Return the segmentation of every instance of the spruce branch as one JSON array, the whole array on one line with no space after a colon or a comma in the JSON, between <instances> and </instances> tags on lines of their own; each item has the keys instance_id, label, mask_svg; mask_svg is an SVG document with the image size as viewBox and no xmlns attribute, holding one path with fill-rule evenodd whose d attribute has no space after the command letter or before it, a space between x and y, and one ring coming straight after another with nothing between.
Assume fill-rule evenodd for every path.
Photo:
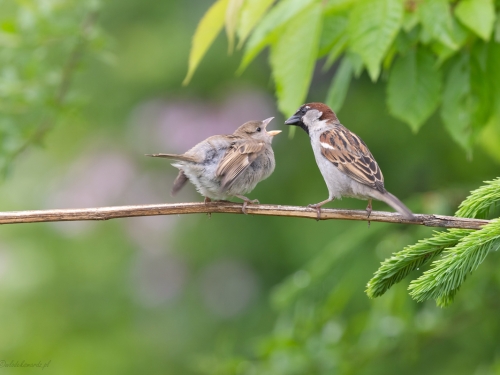
<instances>
[{"instance_id":1,"label":"spruce branch","mask_svg":"<svg viewBox=\"0 0 500 375\"><path fill-rule=\"evenodd\" d=\"M486 218L492 206L500 202L500 177L492 181L485 181L486 185L482 186L474 191L461 203L455 216L470 218Z\"/></svg>"},{"instance_id":2,"label":"spruce branch","mask_svg":"<svg viewBox=\"0 0 500 375\"><path fill-rule=\"evenodd\" d=\"M366 294L372 298L383 295L390 287L403 279L412 271L429 263L444 253L442 258L432 263L432 268L410 284L410 295L418 301L434 298L439 306L447 306L452 302L460 286L468 275L476 269L490 251L497 249L497 239L500 235L497 231L498 218L477 232L461 229L451 229L445 232L435 232L431 238L418 241L415 245L408 246L383 262L367 285ZM457 217L471 218L486 217L493 206L500 202L500 177L492 181L486 181L485 185L473 191L460 205L456 213Z\"/></svg>"},{"instance_id":3,"label":"spruce branch","mask_svg":"<svg viewBox=\"0 0 500 375\"><path fill-rule=\"evenodd\" d=\"M431 298L436 299L438 306L446 306L450 304L459 288L465 280L467 276L475 270L482 263L489 252L497 250L500 244L500 217L493 220L480 230L472 233L462 238L456 246L448 249L444 253L442 258L432 263L432 268L424 273L421 277L411 282L409 288L411 297L420 302Z\"/></svg>"},{"instance_id":4,"label":"spruce branch","mask_svg":"<svg viewBox=\"0 0 500 375\"><path fill-rule=\"evenodd\" d=\"M434 235L430 238L419 240L416 244L408 246L399 252L394 254L391 258L385 260L368 283L366 293L371 299L382 295L391 287L406 277L411 272L427 264L441 254L443 250L454 246L465 236L471 233L471 230L457 229L453 229L445 232L434 232Z\"/></svg>"}]
</instances>

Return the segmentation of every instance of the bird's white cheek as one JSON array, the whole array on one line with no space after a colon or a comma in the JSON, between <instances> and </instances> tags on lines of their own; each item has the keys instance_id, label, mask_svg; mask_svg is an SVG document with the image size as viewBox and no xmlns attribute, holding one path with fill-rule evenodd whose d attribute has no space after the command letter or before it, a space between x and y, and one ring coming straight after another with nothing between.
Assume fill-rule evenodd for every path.
<instances>
[{"instance_id":1,"label":"bird's white cheek","mask_svg":"<svg viewBox=\"0 0 500 375\"><path fill-rule=\"evenodd\" d=\"M321 142L320 141L321 146L325 148L325 149L329 149L334 150L335 148L331 145L327 143Z\"/></svg>"}]
</instances>

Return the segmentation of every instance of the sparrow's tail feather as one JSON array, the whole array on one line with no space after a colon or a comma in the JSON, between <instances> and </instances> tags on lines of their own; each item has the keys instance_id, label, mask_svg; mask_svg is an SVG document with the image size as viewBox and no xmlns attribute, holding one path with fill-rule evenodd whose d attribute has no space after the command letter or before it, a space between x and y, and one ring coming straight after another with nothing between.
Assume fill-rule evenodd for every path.
<instances>
[{"instance_id":1,"label":"sparrow's tail feather","mask_svg":"<svg viewBox=\"0 0 500 375\"><path fill-rule=\"evenodd\" d=\"M157 154L146 154L146 156L155 157L157 157L171 159L182 161L192 162L196 162L196 160L192 157L185 155L171 154L159 153Z\"/></svg>"},{"instance_id":2,"label":"sparrow's tail feather","mask_svg":"<svg viewBox=\"0 0 500 375\"><path fill-rule=\"evenodd\" d=\"M186 176L182 170L180 170L178 175L175 180L173 186L171 190L171 195L174 196L177 192L181 190L188 180L187 176Z\"/></svg>"},{"instance_id":3,"label":"sparrow's tail feather","mask_svg":"<svg viewBox=\"0 0 500 375\"><path fill-rule=\"evenodd\" d=\"M390 193L386 191L384 194L381 194L381 200L382 200L393 208L400 214L407 219L413 219L414 217L413 213L395 196Z\"/></svg>"}]
</instances>

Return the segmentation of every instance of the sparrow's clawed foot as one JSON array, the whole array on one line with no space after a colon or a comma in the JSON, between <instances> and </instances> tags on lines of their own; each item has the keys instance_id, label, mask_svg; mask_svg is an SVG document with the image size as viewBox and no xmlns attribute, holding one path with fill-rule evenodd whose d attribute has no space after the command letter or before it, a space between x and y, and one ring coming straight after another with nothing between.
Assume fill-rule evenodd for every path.
<instances>
[{"instance_id":1,"label":"sparrow's clawed foot","mask_svg":"<svg viewBox=\"0 0 500 375\"><path fill-rule=\"evenodd\" d=\"M204 204L206 205L211 202L211 199L209 197L205 197L204 200ZM208 211L207 215L210 220L211 217L211 213L209 212Z\"/></svg>"},{"instance_id":2,"label":"sparrow's clawed foot","mask_svg":"<svg viewBox=\"0 0 500 375\"><path fill-rule=\"evenodd\" d=\"M309 208L316 209L317 213L317 219L315 220L319 221L321 217L321 204L309 204L307 207Z\"/></svg>"},{"instance_id":3,"label":"sparrow's clawed foot","mask_svg":"<svg viewBox=\"0 0 500 375\"><path fill-rule=\"evenodd\" d=\"M316 204L309 204L307 207L309 208L316 209L317 213L317 221L319 221L321 217L321 207L325 204L334 200L336 198L329 198L325 200Z\"/></svg>"},{"instance_id":4,"label":"sparrow's clawed foot","mask_svg":"<svg viewBox=\"0 0 500 375\"><path fill-rule=\"evenodd\" d=\"M238 195L236 195L236 197L241 199L244 201L242 209L242 212L246 215L247 213L246 208L249 203L252 204L257 204L261 203L257 199L251 200L248 198L244 196Z\"/></svg>"},{"instance_id":5,"label":"sparrow's clawed foot","mask_svg":"<svg viewBox=\"0 0 500 375\"><path fill-rule=\"evenodd\" d=\"M367 218L369 218L371 214L372 210L372 199L368 199L368 204L366 208L367 214ZM368 220L368 228L370 225L370 220Z\"/></svg>"}]
</instances>

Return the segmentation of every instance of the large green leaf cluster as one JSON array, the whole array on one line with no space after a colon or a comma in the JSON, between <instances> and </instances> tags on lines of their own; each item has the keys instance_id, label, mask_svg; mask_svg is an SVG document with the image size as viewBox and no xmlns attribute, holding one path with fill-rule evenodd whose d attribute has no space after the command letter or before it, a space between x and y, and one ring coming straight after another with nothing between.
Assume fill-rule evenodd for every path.
<instances>
[{"instance_id":1,"label":"large green leaf cluster","mask_svg":"<svg viewBox=\"0 0 500 375\"><path fill-rule=\"evenodd\" d=\"M391 114L409 125L416 132L438 108L444 125L454 140L469 152L481 129L492 121L500 122L500 25L497 15L500 5L492 0L463 0L459 1L437 0L410 1L400 0L280 0L274 3L268 0L218 0L205 14L194 35L186 84L190 79L204 54L225 24L231 52L236 36L240 47L244 46L244 52L239 71L243 71L266 46L270 48L270 62L279 109L287 116L306 100L313 74L317 60L326 57L325 69L331 67L334 62L340 62L325 101L337 111L341 108L353 77L357 77L365 70L373 81L382 80L387 81L387 105Z\"/></svg>"}]
</instances>

